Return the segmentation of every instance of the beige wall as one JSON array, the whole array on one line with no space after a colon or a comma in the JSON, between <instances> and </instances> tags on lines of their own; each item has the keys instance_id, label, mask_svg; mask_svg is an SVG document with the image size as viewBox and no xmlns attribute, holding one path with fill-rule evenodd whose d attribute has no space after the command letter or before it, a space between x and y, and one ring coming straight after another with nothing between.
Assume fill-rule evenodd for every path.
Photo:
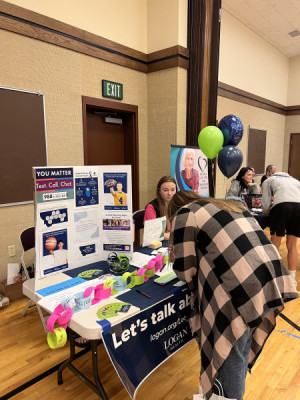
<instances>
[{"instance_id":1,"label":"beige wall","mask_svg":"<svg viewBox=\"0 0 300 400\"><path fill-rule=\"evenodd\" d=\"M140 152L144 154L144 159L147 165L147 75L143 73L138 72L112 64L22 36L8 32L0 30L0 42L4 45L0 46L0 58L8 61L0 64L1 85L9 87L43 92L45 96L45 107L48 159L48 165L83 165L82 107L81 99L82 95L101 98L101 78L124 83L124 103L137 105L139 114L139 138ZM18 239L21 230L34 224L33 215L33 205L0 208L1 233L0 256L0 280L6 276L7 263L20 261L20 247ZM142 204L146 201L147 181L145 170L141 165L140 175L141 189L140 195ZM8 258L7 245L16 244L17 253L15 257Z\"/></svg>"},{"instance_id":2,"label":"beige wall","mask_svg":"<svg viewBox=\"0 0 300 400\"><path fill-rule=\"evenodd\" d=\"M176 68L154 72L148 75L15 34L0 30L0 58L6 62L0 64L1 85L45 93L45 105L48 157L49 165L83 165L83 155L81 95L101 98L101 78L124 83L124 103L137 105L139 112L139 135L140 207L144 206L154 195L155 187L160 176L170 172L169 161L171 144L185 144L187 70ZM186 47L187 0L88 0L84 2L77 0L10 0L10 2L61 20L117 42L147 53L178 44ZM228 84L284 105L299 104L299 58L292 59L290 63L287 58L250 31L231 16L223 12L222 21L219 80ZM286 117L219 97L217 117L219 121L226 114L234 114L240 116L245 128L243 139L239 146L243 153L245 166L247 161L248 126L267 130L267 143L266 164L273 163L280 169L287 170L289 133L299 131L300 116ZM0 231L3 239L0 246L0 279L6 277L7 262L19 262L20 255L19 234L21 230L34 224L33 205L0 208ZM217 168L217 197L225 195L225 179ZM7 245L15 244L17 248L17 257L8 258Z\"/></svg>"},{"instance_id":3,"label":"beige wall","mask_svg":"<svg viewBox=\"0 0 300 400\"><path fill-rule=\"evenodd\" d=\"M147 0L47 0L7 0L11 3L63 22L119 43L143 52L147 52ZM161 0L162 4L166 0Z\"/></svg>"},{"instance_id":4,"label":"beige wall","mask_svg":"<svg viewBox=\"0 0 300 400\"><path fill-rule=\"evenodd\" d=\"M148 0L148 53L150 53L161 49L170 47L178 44L185 47L187 46L187 0Z\"/></svg>"},{"instance_id":5,"label":"beige wall","mask_svg":"<svg viewBox=\"0 0 300 400\"><path fill-rule=\"evenodd\" d=\"M174 68L149 74L142 73L49 44L6 31L0 30L0 58L7 61L0 64L1 86L40 92L45 94L45 108L48 161L48 165L83 165L82 107L81 96L101 98L101 78L123 83L124 103L138 105L139 155L140 204L141 208L153 197L157 180L161 175L170 173L169 162L171 144L185 144L186 88L187 71L181 68ZM33 205L20 205L0 208L0 230L1 234L0 255L0 279L6 279L7 263L20 263L21 248L19 241L19 233L27 227L34 225L34 214ZM7 246L16 245L16 257L8 257Z\"/></svg>"},{"instance_id":6,"label":"beige wall","mask_svg":"<svg viewBox=\"0 0 300 400\"><path fill-rule=\"evenodd\" d=\"M300 103L300 55L290 59L289 66L288 92L288 106L299 105Z\"/></svg>"},{"instance_id":7,"label":"beige wall","mask_svg":"<svg viewBox=\"0 0 300 400\"><path fill-rule=\"evenodd\" d=\"M266 165L270 164L274 164L277 168L279 170L283 169L283 153L285 125L285 116L275 113L260 109L218 96L218 102L217 117L219 121L224 115L232 114L237 115L243 123L244 127L244 132L243 137L238 147L243 152L243 161L242 166L247 166L248 127L265 130L267 130L266 155ZM217 167L216 197L223 197L226 191L226 187L229 188L232 178L228 179L227 180ZM256 181L260 182L260 177L256 177Z\"/></svg>"},{"instance_id":8,"label":"beige wall","mask_svg":"<svg viewBox=\"0 0 300 400\"><path fill-rule=\"evenodd\" d=\"M71 0L6 0L8 2L36 12L77 27L97 35L146 53L152 52L173 46L178 44L186 47L187 39L187 0Z\"/></svg>"},{"instance_id":9,"label":"beige wall","mask_svg":"<svg viewBox=\"0 0 300 400\"><path fill-rule=\"evenodd\" d=\"M222 10L220 46L220 54L219 81L220 81L283 105L287 105L288 75L289 77L289 59L284 55L254 33L224 10Z\"/></svg>"},{"instance_id":10,"label":"beige wall","mask_svg":"<svg viewBox=\"0 0 300 400\"><path fill-rule=\"evenodd\" d=\"M179 68L174 68L152 73L148 76L148 146L147 150L148 154L148 201L152 200L155 196L155 190L157 183L161 176L166 175L170 175L170 150L171 144L185 144L186 128L186 96L187 74L186 70Z\"/></svg>"},{"instance_id":11,"label":"beige wall","mask_svg":"<svg viewBox=\"0 0 300 400\"><path fill-rule=\"evenodd\" d=\"M219 75L219 81L223 82L285 106L300 105L300 56L288 58L251 31L228 13L222 9L220 54ZM278 170L288 171L288 165L290 133L299 132L300 116L285 117L218 97L218 120L228 114L236 114L242 121L245 128L245 134L240 147L244 155L244 165L246 165L247 137L247 128L249 124L254 128L267 130L267 140L266 165L275 164ZM224 192L224 177L218 170L217 179L218 194Z\"/></svg>"}]
</instances>

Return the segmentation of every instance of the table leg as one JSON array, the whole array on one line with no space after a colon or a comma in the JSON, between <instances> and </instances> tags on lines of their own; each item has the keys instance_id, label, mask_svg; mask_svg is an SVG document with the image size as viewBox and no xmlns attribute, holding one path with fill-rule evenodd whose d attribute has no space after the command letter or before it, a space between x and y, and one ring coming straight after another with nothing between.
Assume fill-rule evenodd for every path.
<instances>
[{"instance_id":1,"label":"table leg","mask_svg":"<svg viewBox=\"0 0 300 400\"><path fill-rule=\"evenodd\" d=\"M65 368L68 368L77 376L88 386L101 398L104 400L108 400L107 396L104 389L99 377L98 368L98 353L97 349L99 340L91 340L91 347L93 370L95 384L90 380L81 372L77 368L72 365L72 361L74 361L76 353L75 352L75 336L73 331L69 328L70 353L70 357L59 367L57 377L58 385L61 385L63 382L62 373Z\"/></svg>"}]
</instances>

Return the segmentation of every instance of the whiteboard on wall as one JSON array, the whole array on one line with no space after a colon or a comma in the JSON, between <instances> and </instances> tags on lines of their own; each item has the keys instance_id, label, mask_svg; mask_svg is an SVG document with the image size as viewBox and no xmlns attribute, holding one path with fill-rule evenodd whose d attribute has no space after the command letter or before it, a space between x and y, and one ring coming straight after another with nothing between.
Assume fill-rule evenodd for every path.
<instances>
[{"instance_id":1,"label":"whiteboard on wall","mask_svg":"<svg viewBox=\"0 0 300 400\"><path fill-rule=\"evenodd\" d=\"M44 95L40 93L4 87L0 87L0 122L1 126L0 145L0 163L1 167L0 182L0 206L7 206L30 203L33 202L32 182L32 167L44 165L47 166L46 136L44 105Z\"/></svg>"}]
</instances>

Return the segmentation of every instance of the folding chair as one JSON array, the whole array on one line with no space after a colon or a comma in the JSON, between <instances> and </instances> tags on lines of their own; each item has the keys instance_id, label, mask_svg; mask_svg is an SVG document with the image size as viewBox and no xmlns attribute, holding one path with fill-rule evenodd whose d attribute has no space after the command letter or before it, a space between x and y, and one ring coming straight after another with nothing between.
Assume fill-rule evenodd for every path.
<instances>
[{"instance_id":1,"label":"folding chair","mask_svg":"<svg viewBox=\"0 0 300 400\"><path fill-rule=\"evenodd\" d=\"M23 283L23 293L28 299L27 303L25 307L22 312L22 315L25 315L28 309L32 304L37 302L38 300L35 293L35 278L30 278L25 260L25 253L29 250L35 248L35 227L30 227L21 232L20 236L20 240L23 251L21 257L21 261L26 279ZM47 317L44 317L40 306L36 304L37 309L39 313L44 329L47 334L48 331L46 325L46 321Z\"/></svg>"},{"instance_id":2,"label":"folding chair","mask_svg":"<svg viewBox=\"0 0 300 400\"><path fill-rule=\"evenodd\" d=\"M141 209L134 212L132 216L134 224L134 230L135 236L134 247L138 247L140 244L140 235L137 235L137 232L144 228L144 221L145 209Z\"/></svg>"}]
</instances>

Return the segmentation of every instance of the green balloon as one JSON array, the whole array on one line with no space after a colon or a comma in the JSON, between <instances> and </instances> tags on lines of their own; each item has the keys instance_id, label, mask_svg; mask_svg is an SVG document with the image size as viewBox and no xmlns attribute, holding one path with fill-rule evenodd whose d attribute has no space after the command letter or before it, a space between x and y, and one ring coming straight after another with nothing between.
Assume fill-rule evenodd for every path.
<instances>
[{"instance_id":1,"label":"green balloon","mask_svg":"<svg viewBox=\"0 0 300 400\"><path fill-rule=\"evenodd\" d=\"M204 128L203 128L199 134L198 139L198 143L199 147L206 156L210 159L212 159L216 157L219 152L222 148L224 140L224 138L223 134L221 130L215 126L208 126Z\"/></svg>"}]
</instances>

